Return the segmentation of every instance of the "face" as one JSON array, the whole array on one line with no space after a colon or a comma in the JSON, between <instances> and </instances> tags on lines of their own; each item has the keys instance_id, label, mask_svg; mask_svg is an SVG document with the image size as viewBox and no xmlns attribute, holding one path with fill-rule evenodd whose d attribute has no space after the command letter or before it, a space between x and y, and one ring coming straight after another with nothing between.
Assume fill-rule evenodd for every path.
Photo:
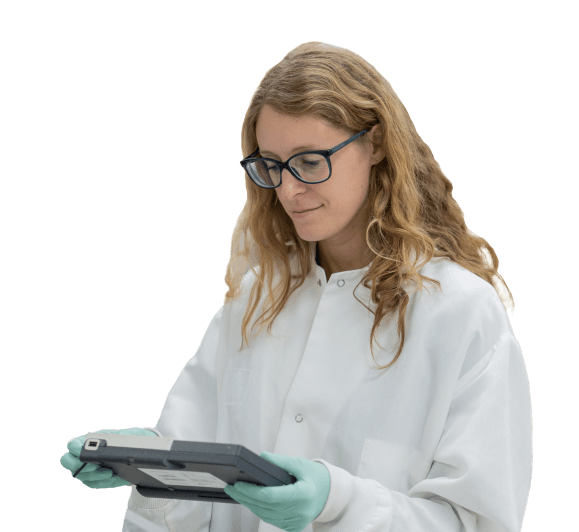
<instances>
[{"instance_id":1,"label":"face","mask_svg":"<svg viewBox=\"0 0 579 532\"><path fill-rule=\"evenodd\" d=\"M324 249L334 249L337 259L340 247L357 248L360 242L365 242L365 232L367 220L366 204L371 166L380 160L380 153L374 153L371 143L365 151L354 143L350 143L330 157L332 169L331 178L320 184L307 184L298 180L285 168L282 174L282 184L274 190L281 204L293 222L300 237L307 241L324 241ZM333 147L351 137L347 132L335 129L319 119L308 117L296 117L280 114L267 105L262 110L257 121L256 134L261 156L284 162L296 153L311 150L325 150ZM318 210L297 217L295 212L314 208ZM377 126L365 134L370 136ZM295 149L299 146L311 146L307 148Z\"/></svg>"}]
</instances>

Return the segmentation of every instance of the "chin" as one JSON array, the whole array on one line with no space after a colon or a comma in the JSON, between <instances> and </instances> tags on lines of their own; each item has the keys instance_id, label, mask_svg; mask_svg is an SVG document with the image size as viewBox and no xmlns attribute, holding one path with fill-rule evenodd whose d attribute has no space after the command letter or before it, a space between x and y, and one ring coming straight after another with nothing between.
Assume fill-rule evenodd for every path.
<instances>
[{"instance_id":1,"label":"chin","mask_svg":"<svg viewBox=\"0 0 579 532\"><path fill-rule=\"evenodd\" d=\"M327 238L321 231L316 231L315 229L311 230L302 230L296 228L297 233L302 240L309 242L318 242Z\"/></svg>"}]
</instances>

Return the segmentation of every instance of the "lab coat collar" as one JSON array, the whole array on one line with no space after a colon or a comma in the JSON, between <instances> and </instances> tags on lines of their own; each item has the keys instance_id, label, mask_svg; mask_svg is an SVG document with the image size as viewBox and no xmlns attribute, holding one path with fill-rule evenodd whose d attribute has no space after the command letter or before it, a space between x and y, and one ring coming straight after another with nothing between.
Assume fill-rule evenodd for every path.
<instances>
[{"instance_id":1,"label":"lab coat collar","mask_svg":"<svg viewBox=\"0 0 579 532\"><path fill-rule=\"evenodd\" d=\"M369 269L372 261L364 267L359 269L333 273L330 277L330 281L335 276L346 281L359 280L364 276ZM318 242L314 241L309 243L310 256L311 261L314 266L312 275L316 276L321 276L325 281L325 272L321 266L316 261L317 246ZM297 255L294 251L290 253L290 262L292 275L299 275L299 262L297 259ZM411 261L414 261L416 257L416 253L413 248L411 251ZM424 253L421 253L419 263L424 259ZM285 243L288 247L293 244L293 241L290 241ZM405 266L402 271L406 271Z\"/></svg>"},{"instance_id":2,"label":"lab coat collar","mask_svg":"<svg viewBox=\"0 0 579 532\"><path fill-rule=\"evenodd\" d=\"M314 266L310 276L321 277L324 282L326 279L325 272L321 266L316 261L317 241L313 241L309 243L310 257L311 262ZM337 276L345 281L352 281L361 279L369 268L371 263L362 268L355 270L350 270L341 272L337 272L331 275L330 278ZM297 253L294 251L290 252L290 266L292 275L299 275L299 261L297 257ZM285 245L291 246L294 241L288 241Z\"/></svg>"}]
</instances>

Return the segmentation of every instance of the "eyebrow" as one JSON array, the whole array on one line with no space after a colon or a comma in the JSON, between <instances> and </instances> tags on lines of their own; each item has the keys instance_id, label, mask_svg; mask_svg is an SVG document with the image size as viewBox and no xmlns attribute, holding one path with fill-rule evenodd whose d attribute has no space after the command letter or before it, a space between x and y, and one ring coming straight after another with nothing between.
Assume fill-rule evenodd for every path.
<instances>
[{"instance_id":1,"label":"eyebrow","mask_svg":"<svg viewBox=\"0 0 579 532\"><path fill-rule=\"evenodd\" d=\"M305 146L299 146L294 148L290 153L292 155L303 150L303 151L308 150L315 150L319 149L312 145L307 145ZM259 153L264 154L269 154L279 158L279 155L267 150L261 150L260 148Z\"/></svg>"}]
</instances>

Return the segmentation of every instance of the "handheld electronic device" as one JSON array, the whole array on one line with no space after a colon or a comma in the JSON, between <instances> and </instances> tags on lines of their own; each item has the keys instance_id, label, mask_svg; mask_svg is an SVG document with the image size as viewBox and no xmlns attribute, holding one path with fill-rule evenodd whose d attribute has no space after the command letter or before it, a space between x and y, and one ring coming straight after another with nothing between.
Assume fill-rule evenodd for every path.
<instances>
[{"instance_id":1,"label":"handheld electronic device","mask_svg":"<svg viewBox=\"0 0 579 532\"><path fill-rule=\"evenodd\" d=\"M224 492L225 485L241 481L263 486L280 486L294 483L297 479L286 471L249 450L242 445L178 440L166 437L135 436L100 433L88 433L79 456L81 462L98 464L113 471L118 476L135 485L138 492L146 497L193 500L239 504Z\"/></svg>"}]
</instances>

